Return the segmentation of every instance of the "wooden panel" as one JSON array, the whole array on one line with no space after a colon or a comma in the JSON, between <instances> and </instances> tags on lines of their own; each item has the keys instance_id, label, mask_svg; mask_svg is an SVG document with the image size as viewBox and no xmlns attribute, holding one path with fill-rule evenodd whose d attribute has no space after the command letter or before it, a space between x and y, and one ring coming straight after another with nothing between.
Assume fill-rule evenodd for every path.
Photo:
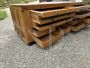
<instances>
[{"instance_id":1,"label":"wooden panel","mask_svg":"<svg viewBox=\"0 0 90 68\"><path fill-rule=\"evenodd\" d=\"M48 24L47 25L39 26L37 24L33 23L33 28L34 28L40 31L47 30L48 30L50 26L53 27L59 26L64 24L68 22L71 22L72 20L72 18L68 18L70 19L67 19L60 21Z\"/></svg>"},{"instance_id":2,"label":"wooden panel","mask_svg":"<svg viewBox=\"0 0 90 68\"><path fill-rule=\"evenodd\" d=\"M50 17L43 19L42 20L39 16L33 15L32 16L32 20L35 24L36 23L40 25L45 24L59 20L72 17L75 15L72 13L69 14L59 15L58 16Z\"/></svg>"},{"instance_id":3,"label":"wooden panel","mask_svg":"<svg viewBox=\"0 0 90 68\"><path fill-rule=\"evenodd\" d=\"M30 18L30 13L29 10L24 10L23 12L21 7L15 7L15 6L11 6L11 13L12 13L13 22L15 27L15 30L16 30L17 34L20 36L20 38L22 38L22 40L27 44L32 42L35 41L33 40L32 35L31 33L33 32L31 30L32 27L31 27L31 20L30 20L31 18ZM30 19L29 18L30 18Z\"/></svg>"},{"instance_id":4,"label":"wooden panel","mask_svg":"<svg viewBox=\"0 0 90 68\"><path fill-rule=\"evenodd\" d=\"M10 7L10 8L12 16L15 29L15 30L20 37L24 38L24 35L21 27L20 18L19 14L18 7L15 7L14 6Z\"/></svg>"},{"instance_id":5,"label":"wooden panel","mask_svg":"<svg viewBox=\"0 0 90 68\"><path fill-rule=\"evenodd\" d=\"M62 37L60 32L55 32L57 31L54 32L50 35L48 35L44 37L38 38L34 37L34 39L39 46L43 48L46 48L50 46L56 42L62 38L60 37Z\"/></svg>"}]
</instances>

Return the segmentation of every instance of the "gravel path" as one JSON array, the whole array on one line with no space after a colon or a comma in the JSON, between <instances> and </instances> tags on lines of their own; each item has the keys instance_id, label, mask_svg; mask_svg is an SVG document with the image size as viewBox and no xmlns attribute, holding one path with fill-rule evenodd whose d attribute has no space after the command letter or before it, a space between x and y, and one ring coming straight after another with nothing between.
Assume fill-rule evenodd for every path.
<instances>
[{"instance_id":1,"label":"gravel path","mask_svg":"<svg viewBox=\"0 0 90 68\"><path fill-rule=\"evenodd\" d=\"M88 27L76 33L69 33L68 35L64 36L62 40L57 43L53 46L52 46L48 49L42 49L38 46L35 44L31 46L28 46L23 43L17 35L15 31L14 30L12 20L10 15L9 15L8 16L5 20L1 21L0 22L0 68L90 68L90 27ZM9 11L8 13L9 14Z\"/></svg>"}]
</instances>

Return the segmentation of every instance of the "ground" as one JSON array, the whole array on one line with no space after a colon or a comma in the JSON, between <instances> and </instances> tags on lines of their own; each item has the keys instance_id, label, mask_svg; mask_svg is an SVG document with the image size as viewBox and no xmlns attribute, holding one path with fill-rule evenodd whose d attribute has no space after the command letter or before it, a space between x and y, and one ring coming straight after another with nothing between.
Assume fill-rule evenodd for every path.
<instances>
[{"instance_id":1,"label":"ground","mask_svg":"<svg viewBox=\"0 0 90 68\"><path fill-rule=\"evenodd\" d=\"M58 42L49 48L47 49L43 49L39 47L39 46L35 44L31 46L26 45L23 41L19 38L14 30L12 19L8 11L9 16L8 14L8 17L4 20L0 21L0 68L90 68L90 27L88 27L76 33L70 33L65 36L61 39L62 40ZM9 11L7 8L6 11L8 10Z\"/></svg>"}]
</instances>

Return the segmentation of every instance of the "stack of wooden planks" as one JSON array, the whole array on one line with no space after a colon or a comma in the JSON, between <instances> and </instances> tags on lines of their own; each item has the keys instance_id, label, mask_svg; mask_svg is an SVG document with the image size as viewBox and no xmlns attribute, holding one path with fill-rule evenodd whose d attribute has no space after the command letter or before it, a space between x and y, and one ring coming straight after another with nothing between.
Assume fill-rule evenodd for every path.
<instances>
[{"instance_id":1,"label":"stack of wooden planks","mask_svg":"<svg viewBox=\"0 0 90 68\"><path fill-rule=\"evenodd\" d=\"M84 28L88 25L90 24L90 15L89 11L90 5L84 4L86 3L76 2L73 3L69 2L62 2L58 3L47 3L41 4L43 3L39 4L30 4L30 5L28 4L24 5L26 4L15 4L10 6L12 16L15 28L15 29L20 37L27 43L33 43L35 41L40 47L45 48L46 48L60 40L61 40L62 36L63 36L68 33L72 31L78 31Z\"/></svg>"}]
</instances>

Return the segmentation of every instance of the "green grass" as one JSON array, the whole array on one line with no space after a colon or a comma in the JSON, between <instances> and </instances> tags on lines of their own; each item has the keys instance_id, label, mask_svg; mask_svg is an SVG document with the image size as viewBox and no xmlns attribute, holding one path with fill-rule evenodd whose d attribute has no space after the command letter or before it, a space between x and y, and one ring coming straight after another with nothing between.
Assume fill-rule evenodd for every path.
<instances>
[{"instance_id":1,"label":"green grass","mask_svg":"<svg viewBox=\"0 0 90 68\"><path fill-rule=\"evenodd\" d=\"M3 10L0 10L0 20L2 20L7 17L7 13Z\"/></svg>"}]
</instances>

